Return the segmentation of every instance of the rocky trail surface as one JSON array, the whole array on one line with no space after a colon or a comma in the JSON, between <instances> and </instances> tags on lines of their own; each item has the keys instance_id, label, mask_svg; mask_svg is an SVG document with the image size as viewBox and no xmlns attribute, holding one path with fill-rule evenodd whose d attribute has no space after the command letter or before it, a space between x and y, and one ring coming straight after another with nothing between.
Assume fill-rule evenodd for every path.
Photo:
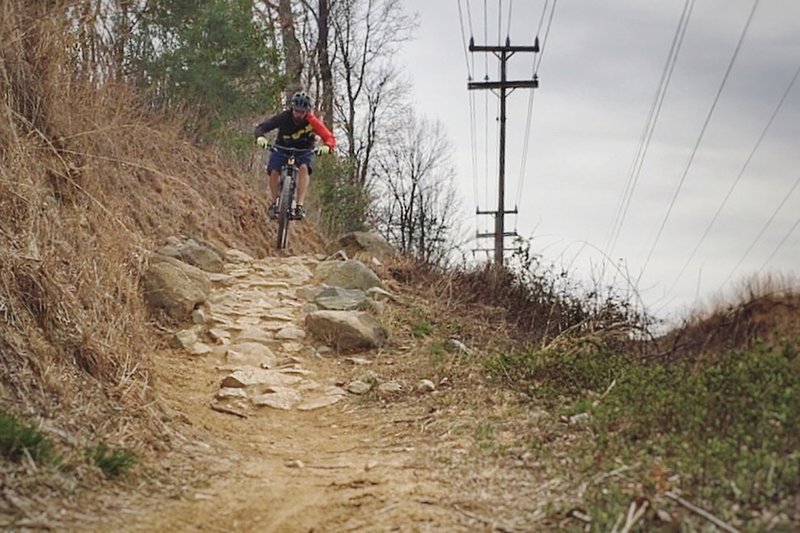
<instances>
[{"instance_id":1,"label":"rocky trail surface","mask_svg":"<svg viewBox=\"0 0 800 533\"><path fill-rule=\"evenodd\" d=\"M178 488L106 495L102 516L84 517L76 529L121 531L526 531L543 527L546 488L524 458L510 462L494 458L473 459L475 415L448 398L456 392L446 378L425 379L403 366L402 353L409 348L396 343L381 322L387 308L397 305L372 272L349 272L355 261L323 261L320 256L255 259L230 251L223 273L212 276L213 291L194 321L200 323L175 335L176 347L156 356L156 382L166 408L184 422L186 430L177 434L179 453L150 476L153 486L168 478L190 480Z\"/></svg>"}]
</instances>

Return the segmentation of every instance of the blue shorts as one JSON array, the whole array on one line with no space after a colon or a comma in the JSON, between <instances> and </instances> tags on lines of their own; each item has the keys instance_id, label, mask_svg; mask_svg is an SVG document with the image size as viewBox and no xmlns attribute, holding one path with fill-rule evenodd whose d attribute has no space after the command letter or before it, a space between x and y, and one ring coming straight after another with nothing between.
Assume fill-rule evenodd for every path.
<instances>
[{"instance_id":1,"label":"blue shorts","mask_svg":"<svg viewBox=\"0 0 800 533\"><path fill-rule=\"evenodd\" d=\"M287 162L289 157L287 153L283 152L278 149L272 149L267 167L268 174L273 170L279 172ZM295 165L299 168L303 165L307 166L309 175L311 175L313 171L311 164L313 157L313 151L311 150L306 151L295 154Z\"/></svg>"}]
</instances>

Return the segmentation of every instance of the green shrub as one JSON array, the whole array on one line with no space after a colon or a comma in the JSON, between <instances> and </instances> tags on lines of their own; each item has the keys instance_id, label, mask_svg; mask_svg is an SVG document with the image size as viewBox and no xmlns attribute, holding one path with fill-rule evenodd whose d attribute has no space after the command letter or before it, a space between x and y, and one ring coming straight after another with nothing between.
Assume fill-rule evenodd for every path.
<instances>
[{"instance_id":1,"label":"green shrub","mask_svg":"<svg viewBox=\"0 0 800 533\"><path fill-rule=\"evenodd\" d=\"M366 222L370 205L368 193L361 187L350 182L348 177L352 175L352 162L346 159L338 159L331 157L321 157L316 159L313 175L311 181L311 190L314 201L313 205L319 213L321 226L329 235L338 235L351 231L361 231L367 229Z\"/></svg>"},{"instance_id":2,"label":"green shrub","mask_svg":"<svg viewBox=\"0 0 800 533\"><path fill-rule=\"evenodd\" d=\"M24 423L14 416L0 409L0 451L4 456L13 461L19 461L26 453L36 462L48 462L55 459L51 441L34 425Z\"/></svg>"},{"instance_id":3,"label":"green shrub","mask_svg":"<svg viewBox=\"0 0 800 533\"><path fill-rule=\"evenodd\" d=\"M91 463L97 466L105 473L107 477L115 477L133 466L138 460L136 456L132 451L123 449L116 449L110 450L105 442L101 442L86 449L86 456Z\"/></svg>"},{"instance_id":4,"label":"green shrub","mask_svg":"<svg viewBox=\"0 0 800 533\"><path fill-rule=\"evenodd\" d=\"M431 323L426 320L422 320L411 325L411 332L413 336L418 338L428 336L434 331L434 327Z\"/></svg>"}]
</instances>

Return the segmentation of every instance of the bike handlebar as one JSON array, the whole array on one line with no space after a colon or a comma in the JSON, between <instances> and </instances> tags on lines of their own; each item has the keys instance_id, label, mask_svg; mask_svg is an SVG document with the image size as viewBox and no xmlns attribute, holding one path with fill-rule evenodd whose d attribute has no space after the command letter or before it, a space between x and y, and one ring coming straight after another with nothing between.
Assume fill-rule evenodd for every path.
<instances>
[{"instance_id":1,"label":"bike handlebar","mask_svg":"<svg viewBox=\"0 0 800 533\"><path fill-rule=\"evenodd\" d=\"M267 146L270 151L279 151L292 153L297 154L302 153L313 152L316 150L313 148L310 149L306 148L296 148L290 147L274 144Z\"/></svg>"}]
</instances>

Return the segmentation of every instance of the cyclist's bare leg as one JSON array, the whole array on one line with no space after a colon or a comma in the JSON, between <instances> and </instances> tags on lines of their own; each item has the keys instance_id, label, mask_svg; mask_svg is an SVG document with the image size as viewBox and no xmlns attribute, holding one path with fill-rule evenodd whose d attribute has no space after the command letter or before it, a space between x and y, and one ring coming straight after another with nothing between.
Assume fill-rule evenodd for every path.
<instances>
[{"instance_id":1,"label":"cyclist's bare leg","mask_svg":"<svg viewBox=\"0 0 800 533\"><path fill-rule=\"evenodd\" d=\"M299 167L297 186L297 204L305 206L305 198L308 185L310 180L309 177L308 166L304 164Z\"/></svg>"},{"instance_id":2,"label":"cyclist's bare leg","mask_svg":"<svg viewBox=\"0 0 800 533\"><path fill-rule=\"evenodd\" d=\"M272 204L278 198L279 190L279 179L280 173L276 170L272 170L269 174L269 188L271 196L270 200Z\"/></svg>"}]
</instances>

